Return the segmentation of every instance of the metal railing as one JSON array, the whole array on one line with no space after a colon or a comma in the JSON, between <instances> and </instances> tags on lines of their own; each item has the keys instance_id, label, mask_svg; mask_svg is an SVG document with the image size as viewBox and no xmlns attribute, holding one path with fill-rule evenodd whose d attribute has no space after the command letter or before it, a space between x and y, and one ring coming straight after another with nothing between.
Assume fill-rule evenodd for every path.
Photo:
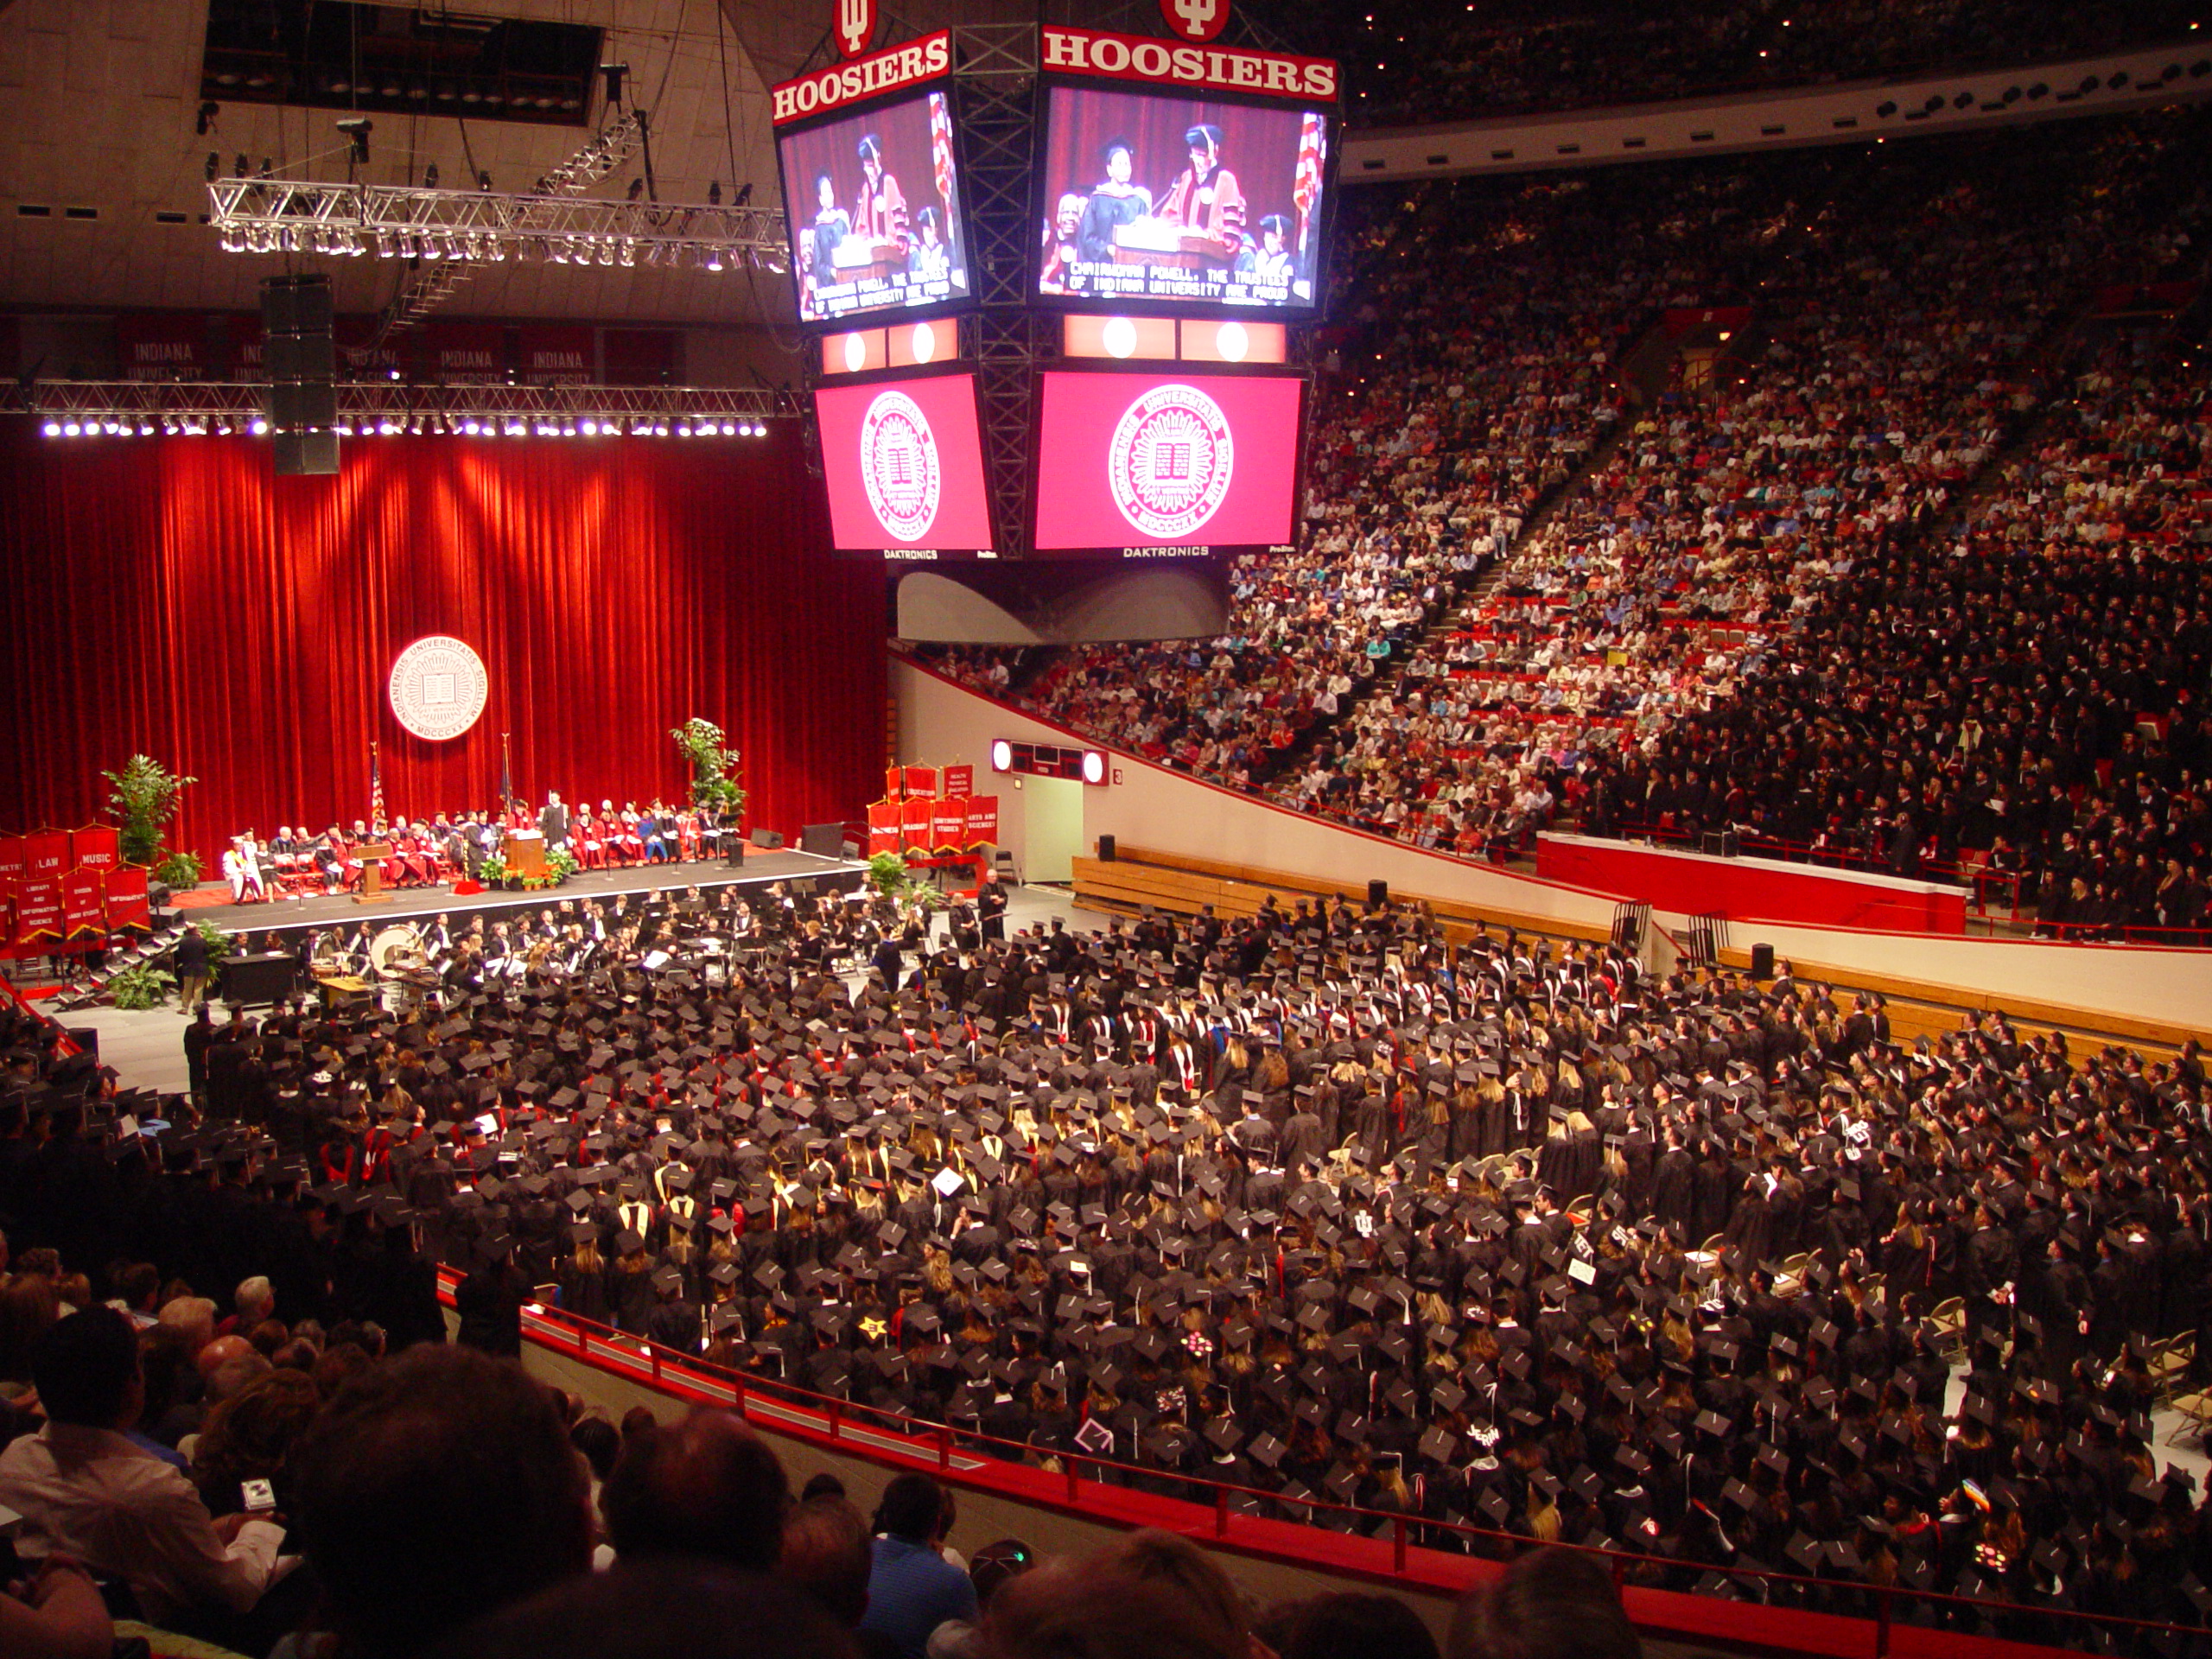
<instances>
[{"instance_id":1,"label":"metal railing","mask_svg":"<svg viewBox=\"0 0 2212 1659\"><path fill-rule=\"evenodd\" d=\"M1220 1546L1352 1571L1429 1592L1459 1593L1488 1575L1464 1570L1464 1562L1505 1563L1539 1541L1501 1529L1220 1481L1083 1452L1041 1449L969 1428L884 1410L690 1355L540 1303L525 1307L524 1333L550 1352L728 1409L767 1431L821 1440L858 1457L931 1466L942 1477L1095 1521L1160 1525ZM1646 1627L1710 1632L1710 1615L1667 1607L1674 1597L1709 1603L1717 1594L1758 1610L1757 1624L1728 1638L1798 1652L1888 1659L1901 1628L1996 1636L2023 1646L2155 1655L2159 1659L2212 1653L2212 1629L1849 1579L1687 1560L1612 1546L1559 1545L1598 1560L1629 1597L1631 1616ZM1299 1549L1295 1529L1304 1526L1365 1541L1357 1563L1311 1560L1321 1552ZM1840 1642L1833 1628L1800 1623L1800 1615L1849 1621L1860 1642ZM457 1273L441 1268L441 1295L449 1303Z\"/></svg>"}]
</instances>

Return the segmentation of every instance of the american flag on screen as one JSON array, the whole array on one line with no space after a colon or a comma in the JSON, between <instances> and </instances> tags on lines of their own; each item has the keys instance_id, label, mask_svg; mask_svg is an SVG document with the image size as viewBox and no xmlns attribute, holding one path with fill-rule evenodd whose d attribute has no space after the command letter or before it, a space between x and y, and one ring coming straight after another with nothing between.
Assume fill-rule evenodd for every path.
<instances>
[{"instance_id":1,"label":"american flag on screen","mask_svg":"<svg viewBox=\"0 0 2212 1659\"><path fill-rule=\"evenodd\" d=\"M371 802L370 822L372 826L382 824L385 820L385 803L380 770L380 761L378 747L372 742L371 761Z\"/></svg>"},{"instance_id":2,"label":"american flag on screen","mask_svg":"<svg viewBox=\"0 0 2212 1659\"><path fill-rule=\"evenodd\" d=\"M1307 247L1312 217L1322 193L1325 146L1325 118L1319 113L1308 111L1303 116L1300 141L1294 177L1294 199L1299 216L1298 245L1301 255Z\"/></svg>"},{"instance_id":3,"label":"american flag on screen","mask_svg":"<svg viewBox=\"0 0 2212 1659\"><path fill-rule=\"evenodd\" d=\"M953 136L947 97L942 93L931 93L929 99L934 181L937 191L945 206L949 241L955 183L955 168L953 154Z\"/></svg>"}]
</instances>

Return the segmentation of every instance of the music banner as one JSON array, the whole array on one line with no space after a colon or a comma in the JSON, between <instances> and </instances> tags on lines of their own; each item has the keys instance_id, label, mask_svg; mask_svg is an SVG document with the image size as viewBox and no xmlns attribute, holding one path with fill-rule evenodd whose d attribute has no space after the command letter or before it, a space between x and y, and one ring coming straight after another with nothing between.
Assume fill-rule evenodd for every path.
<instances>
[{"instance_id":1,"label":"music banner","mask_svg":"<svg viewBox=\"0 0 2212 1659\"><path fill-rule=\"evenodd\" d=\"M905 794L908 797L936 797L939 788L939 774L938 767L925 766L909 766L905 768Z\"/></svg>"},{"instance_id":2,"label":"music banner","mask_svg":"<svg viewBox=\"0 0 2212 1659\"><path fill-rule=\"evenodd\" d=\"M967 798L938 798L933 804L931 846L933 851L940 853L957 852L963 849L967 822Z\"/></svg>"},{"instance_id":3,"label":"music banner","mask_svg":"<svg viewBox=\"0 0 2212 1659\"><path fill-rule=\"evenodd\" d=\"M971 764L945 766L943 774L943 792L946 798L964 799L973 795L974 768Z\"/></svg>"},{"instance_id":4,"label":"music banner","mask_svg":"<svg viewBox=\"0 0 2212 1659\"><path fill-rule=\"evenodd\" d=\"M970 849L995 845L998 830L999 798L995 795L971 797L966 802L966 819L965 846Z\"/></svg>"},{"instance_id":5,"label":"music banner","mask_svg":"<svg viewBox=\"0 0 2212 1659\"><path fill-rule=\"evenodd\" d=\"M868 852L870 857L884 852L896 853L900 850L900 834L902 821L901 804L894 799L869 804L868 810Z\"/></svg>"},{"instance_id":6,"label":"music banner","mask_svg":"<svg viewBox=\"0 0 2212 1659\"><path fill-rule=\"evenodd\" d=\"M108 924L111 929L150 930L151 921L148 871L143 867L120 865L106 872L104 884Z\"/></svg>"},{"instance_id":7,"label":"music banner","mask_svg":"<svg viewBox=\"0 0 2212 1659\"><path fill-rule=\"evenodd\" d=\"M926 854L929 849L934 816L934 801L927 798L916 798L902 802L901 837L901 851L912 850Z\"/></svg>"},{"instance_id":8,"label":"music banner","mask_svg":"<svg viewBox=\"0 0 2212 1659\"><path fill-rule=\"evenodd\" d=\"M60 881L64 935L70 939L100 937L105 931L105 889L104 871L99 868L81 866L70 871Z\"/></svg>"},{"instance_id":9,"label":"music banner","mask_svg":"<svg viewBox=\"0 0 2212 1659\"><path fill-rule=\"evenodd\" d=\"M72 832L71 851L73 868L92 868L104 872L119 866L119 830L115 826L94 825Z\"/></svg>"}]
</instances>

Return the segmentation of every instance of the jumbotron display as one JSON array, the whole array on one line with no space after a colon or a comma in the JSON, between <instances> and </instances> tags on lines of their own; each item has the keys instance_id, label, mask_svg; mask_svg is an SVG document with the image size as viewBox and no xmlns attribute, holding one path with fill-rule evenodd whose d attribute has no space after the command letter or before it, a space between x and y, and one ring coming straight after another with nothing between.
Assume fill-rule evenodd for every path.
<instances>
[{"instance_id":1,"label":"jumbotron display","mask_svg":"<svg viewBox=\"0 0 2212 1659\"><path fill-rule=\"evenodd\" d=\"M802 323L843 324L885 315L933 312L966 302L971 296L962 190L948 94L940 89L896 98L868 110L779 134L778 146L791 232L792 270Z\"/></svg>"},{"instance_id":2,"label":"jumbotron display","mask_svg":"<svg viewBox=\"0 0 2212 1659\"><path fill-rule=\"evenodd\" d=\"M985 487L974 378L966 374L941 374L827 385L816 391L816 400L835 546L842 551L974 551L992 548L991 517Z\"/></svg>"},{"instance_id":3,"label":"jumbotron display","mask_svg":"<svg viewBox=\"0 0 2212 1659\"><path fill-rule=\"evenodd\" d=\"M1042 251L1034 291L1046 302L1190 312L1195 308L1232 308L1298 318L1315 313L1332 124L1326 110L1293 103L1262 107L1165 92L1128 92L1084 85L1053 85L1048 89L1042 189Z\"/></svg>"},{"instance_id":4,"label":"jumbotron display","mask_svg":"<svg viewBox=\"0 0 2212 1659\"><path fill-rule=\"evenodd\" d=\"M1281 545L1290 540L1294 517L1303 380L1298 376L1185 372L1158 368L1145 372L1049 372L1041 376L1034 546L1039 552L1099 552L1130 556L1198 555L1230 548Z\"/></svg>"}]
</instances>

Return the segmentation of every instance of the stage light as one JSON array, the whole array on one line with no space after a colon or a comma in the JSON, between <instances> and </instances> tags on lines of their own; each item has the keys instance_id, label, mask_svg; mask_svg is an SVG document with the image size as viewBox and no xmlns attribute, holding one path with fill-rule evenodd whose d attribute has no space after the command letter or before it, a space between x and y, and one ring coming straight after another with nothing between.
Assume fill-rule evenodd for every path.
<instances>
[{"instance_id":1,"label":"stage light","mask_svg":"<svg viewBox=\"0 0 2212 1659\"><path fill-rule=\"evenodd\" d=\"M62 435L63 429L60 423L48 420L42 428L43 435L50 438Z\"/></svg>"},{"instance_id":2,"label":"stage light","mask_svg":"<svg viewBox=\"0 0 2212 1659\"><path fill-rule=\"evenodd\" d=\"M599 429L597 421L588 418L582 423L581 429L584 435L596 435Z\"/></svg>"},{"instance_id":3,"label":"stage light","mask_svg":"<svg viewBox=\"0 0 2212 1659\"><path fill-rule=\"evenodd\" d=\"M726 436L736 435L736 428L734 423L724 422L721 427L721 434Z\"/></svg>"},{"instance_id":4,"label":"stage light","mask_svg":"<svg viewBox=\"0 0 2212 1659\"><path fill-rule=\"evenodd\" d=\"M1082 781L1087 785L1103 786L1108 779L1107 760L1103 753L1096 750L1084 750L1082 756Z\"/></svg>"},{"instance_id":5,"label":"stage light","mask_svg":"<svg viewBox=\"0 0 2212 1659\"><path fill-rule=\"evenodd\" d=\"M994 740L990 748L990 766L994 772L1005 772L1011 768L1013 759L1012 745L1006 740Z\"/></svg>"},{"instance_id":6,"label":"stage light","mask_svg":"<svg viewBox=\"0 0 2212 1659\"><path fill-rule=\"evenodd\" d=\"M710 206L719 207L721 203L721 188L718 180L710 180L708 195L708 201ZM742 205L743 199L741 195L740 204Z\"/></svg>"},{"instance_id":7,"label":"stage light","mask_svg":"<svg viewBox=\"0 0 2212 1659\"><path fill-rule=\"evenodd\" d=\"M252 435L257 436L265 435L269 429L268 423L264 419L257 418L251 423L251 429Z\"/></svg>"},{"instance_id":8,"label":"stage light","mask_svg":"<svg viewBox=\"0 0 2212 1659\"><path fill-rule=\"evenodd\" d=\"M423 188L433 191L438 188L440 173L437 164L433 161L426 165L423 176Z\"/></svg>"},{"instance_id":9,"label":"stage light","mask_svg":"<svg viewBox=\"0 0 2212 1659\"><path fill-rule=\"evenodd\" d=\"M353 117L339 120L334 124L338 130L346 136L350 144L349 164L365 165L370 160L369 137L373 124L366 117ZM269 164L264 161L263 171L265 177L269 170Z\"/></svg>"}]
</instances>

